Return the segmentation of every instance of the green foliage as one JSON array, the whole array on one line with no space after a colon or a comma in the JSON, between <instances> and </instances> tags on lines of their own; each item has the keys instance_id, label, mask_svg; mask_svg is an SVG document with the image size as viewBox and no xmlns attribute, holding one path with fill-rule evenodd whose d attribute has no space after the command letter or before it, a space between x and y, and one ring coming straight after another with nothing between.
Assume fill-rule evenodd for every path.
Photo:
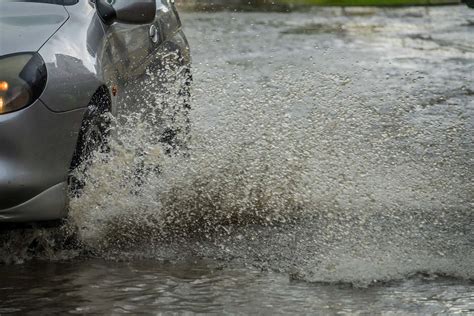
<instances>
[{"instance_id":1,"label":"green foliage","mask_svg":"<svg viewBox=\"0 0 474 316\"><path fill-rule=\"evenodd\" d=\"M276 2L281 4L302 5L309 5L332 6L395 6L418 5L426 5L449 4L458 4L460 0L279 0Z\"/></svg>"}]
</instances>

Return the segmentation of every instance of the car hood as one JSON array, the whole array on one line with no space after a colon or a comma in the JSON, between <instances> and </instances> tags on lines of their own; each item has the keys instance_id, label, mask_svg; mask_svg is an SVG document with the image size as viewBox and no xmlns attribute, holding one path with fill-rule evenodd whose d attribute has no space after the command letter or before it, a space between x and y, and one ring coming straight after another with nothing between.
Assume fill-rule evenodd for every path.
<instances>
[{"instance_id":1,"label":"car hood","mask_svg":"<svg viewBox=\"0 0 474 316\"><path fill-rule=\"evenodd\" d=\"M69 16L65 8L60 5L20 2L4 2L0 0L0 17L0 56L21 52L28 52L37 51L65 22Z\"/></svg>"}]
</instances>

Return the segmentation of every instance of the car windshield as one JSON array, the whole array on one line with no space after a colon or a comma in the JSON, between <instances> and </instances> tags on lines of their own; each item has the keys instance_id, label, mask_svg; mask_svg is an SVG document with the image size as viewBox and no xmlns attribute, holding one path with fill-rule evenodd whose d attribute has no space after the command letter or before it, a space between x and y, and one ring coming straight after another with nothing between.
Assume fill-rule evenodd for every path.
<instances>
[{"instance_id":1,"label":"car windshield","mask_svg":"<svg viewBox=\"0 0 474 316\"><path fill-rule=\"evenodd\" d=\"M41 3L45 3L61 5L72 5L77 3L79 1L77 0L10 0L10 2L26 2Z\"/></svg>"}]
</instances>

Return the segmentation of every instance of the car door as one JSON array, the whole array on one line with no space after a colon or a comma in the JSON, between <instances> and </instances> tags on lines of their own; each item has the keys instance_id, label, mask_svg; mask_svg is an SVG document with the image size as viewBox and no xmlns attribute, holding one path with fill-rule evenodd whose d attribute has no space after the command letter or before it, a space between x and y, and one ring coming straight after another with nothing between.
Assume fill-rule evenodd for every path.
<instances>
[{"instance_id":1,"label":"car door","mask_svg":"<svg viewBox=\"0 0 474 316\"><path fill-rule=\"evenodd\" d=\"M114 23L110 26L104 25L105 30L104 61L103 65L105 76L108 80L109 87L113 87L114 102L116 109L116 114L126 114L138 110L143 99L144 89L144 81L146 77L147 69L160 46L166 38L161 31L161 25L166 24L163 19L169 10L168 1L156 0L157 4L157 13L154 22L147 24L139 25L120 23Z\"/></svg>"},{"instance_id":2,"label":"car door","mask_svg":"<svg viewBox=\"0 0 474 316\"><path fill-rule=\"evenodd\" d=\"M188 123L186 114L183 108L190 105L185 103L187 95L183 88L184 83L189 77L189 59L186 53L187 43L181 33L181 21L172 0L156 0L157 10L154 23L152 28L157 30L158 34L156 38L151 37L153 45L147 60L141 64L144 71L142 76L138 77L136 81L129 83L133 86L134 94L133 103L138 105L146 120L153 126L157 135L164 135L171 134L170 129L178 130L184 127L174 125ZM153 30L149 35L154 35Z\"/></svg>"}]
</instances>

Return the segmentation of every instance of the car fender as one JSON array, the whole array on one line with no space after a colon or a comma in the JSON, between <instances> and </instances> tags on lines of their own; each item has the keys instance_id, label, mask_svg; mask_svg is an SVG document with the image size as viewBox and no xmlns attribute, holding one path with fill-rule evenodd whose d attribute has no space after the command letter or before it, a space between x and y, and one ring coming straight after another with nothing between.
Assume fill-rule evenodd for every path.
<instances>
[{"instance_id":1,"label":"car fender","mask_svg":"<svg viewBox=\"0 0 474 316\"><path fill-rule=\"evenodd\" d=\"M39 51L46 64L48 76L46 87L40 98L51 111L62 112L87 107L93 95L105 82L100 63L100 58L103 44L104 32L102 24L93 7L86 1L81 1L76 5L67 7L70 18L43 46Z\"/></svg>"}]
</instances>

